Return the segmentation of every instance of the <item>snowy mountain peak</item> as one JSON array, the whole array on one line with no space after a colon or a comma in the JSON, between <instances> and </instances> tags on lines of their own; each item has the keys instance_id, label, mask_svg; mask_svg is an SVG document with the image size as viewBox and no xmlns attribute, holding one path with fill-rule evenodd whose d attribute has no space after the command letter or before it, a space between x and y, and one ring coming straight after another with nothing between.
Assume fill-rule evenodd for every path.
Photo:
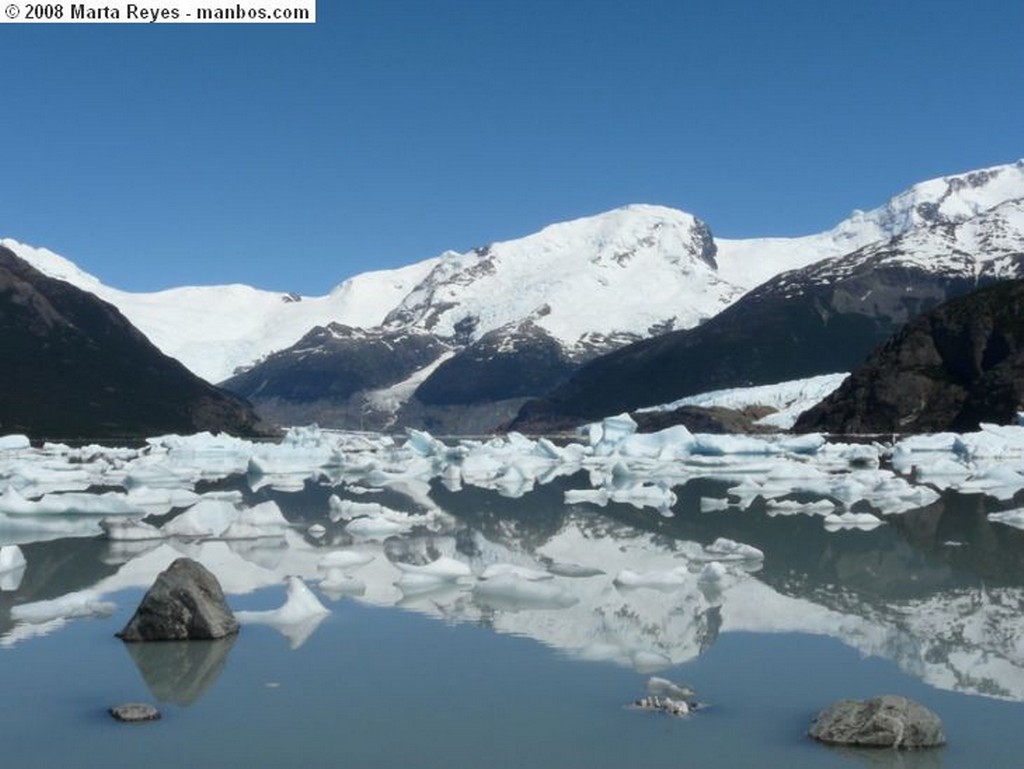
<instances>
[{"instance_id":1,"label":"snowy mountain peak","mask_svg":"<svg viewBox=\"0 0 1024 769\"><path fill-rule=\"evenodd\" d=\"M689 213L654 205L631 205L594 216L554 224L522 239L495 243L460 254L445 253L424 281L411 292L387 318L386 324L419 326L437 335L467 342L520 319L529 317L554 337L572 345L588 334L631 334L644 337L653 326L690 327L716 313L748 288L725 281L717 273L716 244L708 226Z\"/></svg>"},{"instance_id":2,"label":"snowy mountain peak","mask_svg":"<svg viewBox=\"0 0 1024 769\"><path fill-rule=\"evenodd\" d=\"M857 211L833 230L836 237L862 241L866 235L871 241L886 239L900 235L917 227L938 224L958 224L1008 200L1024 197L1024 159L1015 163L929 180L915 185L888 201L885 205L867 212Z\"/></svg>"}]
</instances>

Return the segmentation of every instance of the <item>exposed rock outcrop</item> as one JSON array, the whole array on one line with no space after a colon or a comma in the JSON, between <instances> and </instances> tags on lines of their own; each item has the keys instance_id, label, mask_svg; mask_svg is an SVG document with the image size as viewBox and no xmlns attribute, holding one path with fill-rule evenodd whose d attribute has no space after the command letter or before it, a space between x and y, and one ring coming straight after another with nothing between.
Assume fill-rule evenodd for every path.
<instances>
[{"instance_id":1,"label":"exposed rock outcrop","mask_svg":"<svg viewBox=\"0 0 1024 769\"><path fill-rule=\"evenodd\" d=\"M876 433L974 430L980 422L1013 423L1024 399L1024 280L1001 283L947 303L913 320L880 347L833 394L798 418L796 431L823 431L837 433Z\"/></svg>"},{"instance_id":2,"label":"exposed rock outcrop","mask_svg":"<svg viewBox=\"0 0 1024 769\"><path fill-rule=\"evenodd\" d=\"M135 614L121 632L117 634L122 640L131 642L144 641L208 640L223 638L238 632L239 624L226 604L221 586L214 575L198 562L188 558L178 558L158 577L143 599Z\"/></svg>"},{"instance_id":3,"label":"exposed rock outcrop","mask_svg":"<svg viewBox=\"0 0 1024 769\"><path fill-rule=\"evenodd\" d=\"M931 710L902 696L884 695L863 701L845 700L834 703L816 717L809 731L811 737L825 743L848 746L910 749L936 747L946 743L940 718Z\"/></svg>"}]
</instances>

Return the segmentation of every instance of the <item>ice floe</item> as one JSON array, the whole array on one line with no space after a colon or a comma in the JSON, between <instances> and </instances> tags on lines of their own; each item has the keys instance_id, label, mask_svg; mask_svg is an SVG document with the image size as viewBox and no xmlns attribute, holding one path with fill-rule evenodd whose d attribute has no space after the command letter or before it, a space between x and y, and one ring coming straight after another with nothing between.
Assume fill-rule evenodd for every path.
<instances>
[{"instance_id":1,"label":"ice floe","mask_svg":"<svg viewBox=\"0 0 1024 769\"><path fill-rule=\"evenodd\" d=\"M273 627L287 637L292 648L298 648L310 637L320 623L330 612L299 577L291 576L286 579L287 593L285 602L280 608L264 611L241 611L234 613L240 624L264 624Z\"/></svg>"}]
</instances>

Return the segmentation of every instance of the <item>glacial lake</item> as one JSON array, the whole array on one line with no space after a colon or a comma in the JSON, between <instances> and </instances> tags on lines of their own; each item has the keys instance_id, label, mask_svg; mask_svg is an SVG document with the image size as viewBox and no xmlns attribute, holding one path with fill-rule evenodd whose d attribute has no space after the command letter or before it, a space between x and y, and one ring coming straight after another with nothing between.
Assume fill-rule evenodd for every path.
<instances>
[{"instance_id":1,"label":"glacial lake","mask_svg":"<svg viewBox=\"0 0 1024 769\"><path fill-rule=\"evenodd\" d=\"M819 516L774 514L763 498L719 510L706 500L727 498L729 485L718 478L692 478L674 488L675 504L660 511L619 502L566 504L565 492L591 486L581 470L515 495L469 485L454 489L437 477L419 487L359 488L328 476L262 484L242 474L196 483L204 494L236 493L246 507L272 500L292 526L274 537L235 540L182 538L124 543L93 536L18 537L27 568L0 592L0 731L5 765L24 767L619 767L1017 767L1024 752L1024 531L986 520L987 513L1014 507L1013 499L947 491L924 507L889 516L878 528L827 530ZM297 623L245 623L239 635L226 641L127 645L115 638L160 570L180 554L199 559L219 577L234 611L271 611L286 602L285 576L300 576L329 612ZM901 693L935 710L943 718L948 746L923 752L841 750L818 745L805 736L813 715L834 700ZM496 563L549 572L536 588L488 592L477 578L402 586L402 564L424 565L442 556L467 563L476 575ZM441 523L384 535L353 536L338 513L337 499L418 513L429 507ZM652 675L691 685L702 708L684 719L630 708ZM721 537L759 549L764 560L727 561L726 572L708 571L708 547ZM321 586L323 556L338 549L371 557L329 590ZM117 724L105 709L128 700L158 703L163 720L139 725ZM63 597L66 609L20 621L15 606L55 606Z\"/></svg>"}]
</instances>

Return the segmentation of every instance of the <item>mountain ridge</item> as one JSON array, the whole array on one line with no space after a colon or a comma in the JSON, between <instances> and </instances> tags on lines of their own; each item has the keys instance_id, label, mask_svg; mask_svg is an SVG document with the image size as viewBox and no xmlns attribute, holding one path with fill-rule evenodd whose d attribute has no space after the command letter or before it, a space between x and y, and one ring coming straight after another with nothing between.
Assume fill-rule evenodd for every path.
<instances>
[{"instance_id":1,"label":"mountain ridge","mask_svg":"<svg viewBox=\"0 0 1024 769\"><path fill-rule=\"evenodd\" d=\"M491 244L462 253L450 252L400 268L352 276L323 297L304 297L241 286L179 288L153 294L132 294L107 287L69 263L62 265L68 280L91 284L93 292L119 306L158 346L216 382L237 374L252 384L241 393L268 392L273 377L258 383L248 372L273 362L280 380L289 348L317 329L336 323L396 337L403 330L433 335L440 344L437 357L417 372L394 369L395 380L371 382L376 403L391 402L394 410L409 400L408 382L421 378L418 390L428 405L446 400L441 382L506 381L501 395L530 398L562 383L576 366L637 341L701 326L782 273L848 257L851 253L926 231L933 240L944 227L957 229L986 210L1024 195L1024 159L1013 163L930 180L908 188L877 208L856 212L826 232L795 238L724 239L713 236L710 226L691 214L662 206L639 204L551 225L525 237ZM511 378L499 372L529 367L531 358L546 361L547 375ZM557 356L535 356L528 347L529 340L558 346ZM42 263L39 250L15 244L26 259ZM292 359L309 360L309 350L299 346ZM934 261L933 247L925 243L923 262ZM495 344L495 334L507 336L507 343ZM471 392L463 400L466 405L479 397ZM396 410L382 424L395 424Z\"/></svg>"}]
</instances>

